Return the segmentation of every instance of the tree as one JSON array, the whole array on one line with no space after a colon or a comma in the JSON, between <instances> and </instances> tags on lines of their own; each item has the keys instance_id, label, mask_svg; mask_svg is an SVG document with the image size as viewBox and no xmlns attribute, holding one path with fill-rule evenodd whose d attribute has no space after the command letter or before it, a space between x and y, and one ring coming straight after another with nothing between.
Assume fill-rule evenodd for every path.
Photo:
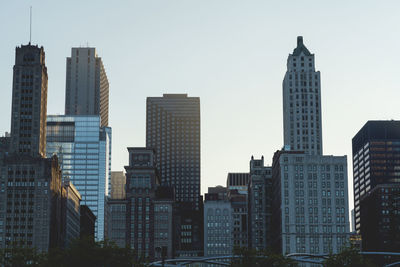
<instances>
[{"instance_id":1,"label":"tree","mask_svg":"<svg viewBox=\"0 0 400 267\"><path fill-rule=\"evenodd\" d=\"M9 267L31 266L34 267L41 267L45 259L45 253L40 253L36 248L24 247L17 244L13 244L8 248L0 250L0 266Z\"/></svg>"},{"instance_id":2,"label":"tree","mask_svg":"<svg viewBox=\"0 0 400 267\"><path fill-rule=\"evenodd\" d=\"M281 267L293 267L298 266L296 262L279 254L275 254L270 251L266 250L258 251L254 249L251 249L243 247L235 247L233 252L236 257L232 260L231 267L238 267L257 266L262 267L266 266Z\"/></svg>"},{"instance_id":3,"label":"tree","mask_svg":"<svg viewBox=\"0 0 400 267\"><path fill-rule=\"evenodd\" d=\"M5 267L20 267L24 266L41 267L71 267L69 266L76 267L82 266L89 267L111 267L115 266L122 267L142 267L146 266L145 261L138 257L134 250L128 247L124 248L118 247L115 243L107 241L96 242L90 238L76 239L65 249L56 248L50 249L48 253L40 253L34 248L15 246L6 249L0 250L0 266Z\"/></svg>"},{"instance_id":4,"label":"tree","mask_svg":"<svg viewBox=\"0 0 400 267\"><path fill-rule=\"evenodd\" d=\"M364 256L360 254L358 250L352 247L348 247L350 248L346 248L341 252L337 254L331 254L328 259L327 258L324 262L324 266L327 267L340 267L344 266L355 267L373 267L375 266L369 259Z\"/></svg>"}]
</instances>

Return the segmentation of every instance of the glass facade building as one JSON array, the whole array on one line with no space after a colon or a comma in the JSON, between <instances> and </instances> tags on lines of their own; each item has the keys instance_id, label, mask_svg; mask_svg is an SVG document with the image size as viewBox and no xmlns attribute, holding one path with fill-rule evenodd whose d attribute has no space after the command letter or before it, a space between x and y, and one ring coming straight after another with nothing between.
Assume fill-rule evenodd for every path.
<instances>
[{"instance_id":1,"label":"glass facade building","mask_svg":"<svg viewBox=\"0 0 400 267\"><path fill-rule=\"evenodd\" d=\"M75 185L82 197L82 204L88 206L97 218L95 226L95 240L104 240L105 216L105 209L104 209L106 197L110 192L111 158L111 127L101 127L101 121L99 116L95 115L48 115L47 120L47 155L50 156L54 154L58 155L60 164L62 171L62 179L68 178Z\"/></svg>"}]
</instances>

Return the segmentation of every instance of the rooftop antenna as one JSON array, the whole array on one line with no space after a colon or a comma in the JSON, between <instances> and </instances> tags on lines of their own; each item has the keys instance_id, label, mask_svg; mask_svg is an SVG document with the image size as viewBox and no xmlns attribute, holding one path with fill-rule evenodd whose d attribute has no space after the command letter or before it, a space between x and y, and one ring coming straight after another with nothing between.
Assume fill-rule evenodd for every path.
<instances>
[{"instance_id":1,"label":"rooftop antenna","mask_svg":"<svg viewBox=\"0 0 400 267\"><path fill-rule=\"evenodd\" d=\"M30 6L30 35L29 46L31 44L32 30L32 6Z\"/></svg>"}]
</instances>

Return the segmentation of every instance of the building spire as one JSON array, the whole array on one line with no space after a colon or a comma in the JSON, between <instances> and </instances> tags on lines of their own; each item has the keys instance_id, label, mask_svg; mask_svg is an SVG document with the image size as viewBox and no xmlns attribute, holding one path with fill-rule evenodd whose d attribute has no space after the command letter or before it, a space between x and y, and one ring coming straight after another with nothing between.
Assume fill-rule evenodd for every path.
<instances>
[{"instance_id":1,"label":"building spire","mask_svg":"<svg viewBox=\"0 0 400 267\"><path fill-rule=\"evenodd\" d=\"M30 6L30 34L29 45L31 45L32 30L32 6Z\"/></svg>"},{"instance_id":2,"label":"building spire","mask_svg":"<svg viewBox=\"0 0 400 267\"><path fill-rule=\"evenodd\" d=\"M297 46L299 46L303 45L303 37L302 36L298 36L297 39Z\"/></svg>"}]
</instances>

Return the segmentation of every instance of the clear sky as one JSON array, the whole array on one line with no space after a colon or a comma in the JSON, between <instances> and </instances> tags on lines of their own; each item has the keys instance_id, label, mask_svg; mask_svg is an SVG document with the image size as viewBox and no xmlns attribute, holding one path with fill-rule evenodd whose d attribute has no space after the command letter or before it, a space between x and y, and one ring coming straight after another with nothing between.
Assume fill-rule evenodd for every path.
<instances>
[{"instance_id":1,"label":"clear sky","mask_svg":"<svg viewBox=\"0 0 400 267\"><path fill-rule=\"evenodd\" d=\"M33 44L44 45L49 78L48 95L48 114L64 114L66 58L71 52L71 47L93 45L103 60L110 84L110 124L113 129L112 170L119 171L128 163L127 146L145 146L145 105L147 96L160 96L164 93L184 93L201 98L201 180L203 194L207 187L226 183L227 172L248 172L251 154L258 158L264 155L267 164L271 164L273 153L283 146L282 108L282 82L286 69L287 56L295 48L297 35L304 35L304 42L316 59L316 69L321 71L322 115L324 155L348 155L350 200L352 204L351 139L368 119L399 119L400 27L400 1L327 1L179 0L106 1L2 0L0 4L0 132L9 131L12 87L12 68L14 63L15 47L29 42L29 6L33 5Z\"/></svg>"}]
</instances>

